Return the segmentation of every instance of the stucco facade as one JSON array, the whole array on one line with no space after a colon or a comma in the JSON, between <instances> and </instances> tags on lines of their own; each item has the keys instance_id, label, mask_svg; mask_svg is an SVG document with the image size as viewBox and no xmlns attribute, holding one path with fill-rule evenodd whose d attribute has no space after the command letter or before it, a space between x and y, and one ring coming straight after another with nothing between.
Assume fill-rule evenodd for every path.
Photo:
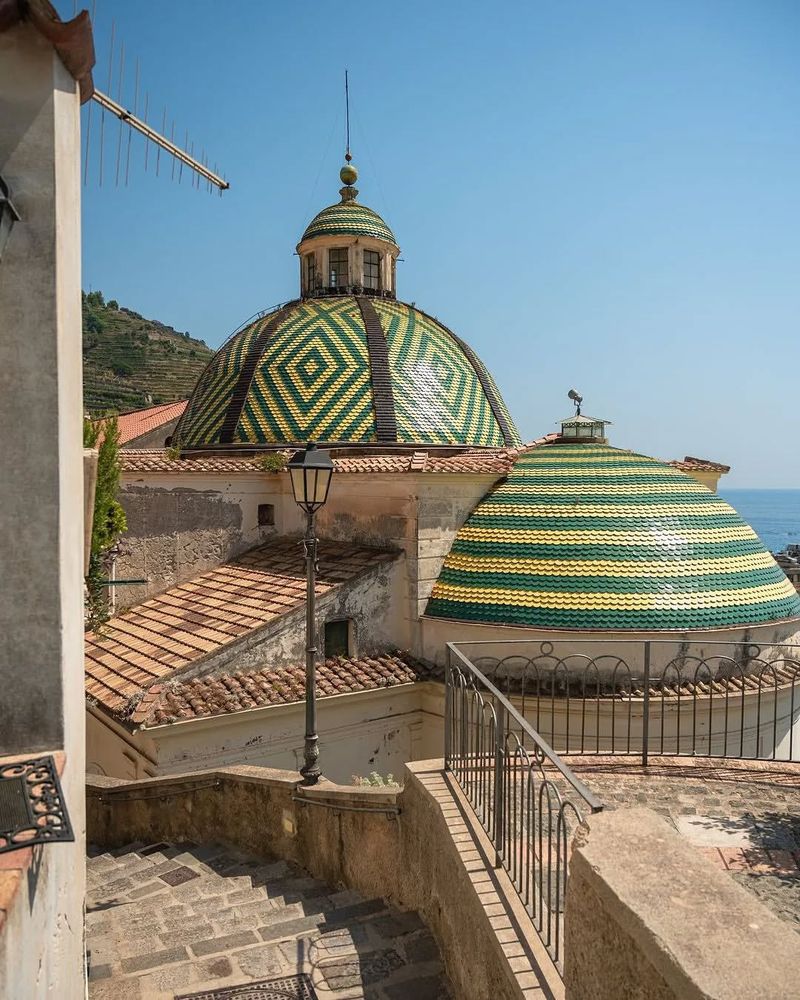
<instances>
[{"instance_id":1,"label":"stucco facade","mask_svg":"<svg viewBox=\"0 0 800 1000\"><path fill-rule=\"evenodd\" d=\"M0 996L29 1000L47 996L75 1000L84 996L83 929L84 865L84 701L82 689L83 561L83 472L81 378L80 227L80 143L78 86L48 41L28 22L0 33L0 161L21 218L13 230L0 266L0 408L5 428L15 428L25 413L25 434L7 433L4 445L4 473L0 478L0 548L4 573L0 618L4 638L0 650L1 756L53 753L63 763L63 795L75 830L75 840L5 854L0 880L5 920L0 927Z\"/></svg>"}]
</instances>

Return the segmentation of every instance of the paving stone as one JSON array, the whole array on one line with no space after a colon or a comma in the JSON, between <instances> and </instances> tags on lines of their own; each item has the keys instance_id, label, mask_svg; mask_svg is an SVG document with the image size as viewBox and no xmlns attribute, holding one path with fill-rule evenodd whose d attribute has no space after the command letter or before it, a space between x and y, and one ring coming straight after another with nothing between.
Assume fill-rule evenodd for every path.
<instances>
[{"instance_id":1,"label":"paving stone","mask_svg":"<svg viewBox=\"0 0 800 1000\"><path fill-rule=\"evenodd\" d=\"M168 946L179 944L185 944L206 939L214 934L214 930L210 924L207 923L196 926L183 926L185 927L170 930L160 936L161 941Z\"/></svg>"},{"instance_id":2,"label":"paving stone","mask_svg":"<svg viewBox=\"0 0 800 1000\"><path fill-rule=\"evenodd\" d=\"M264 941L277 941L285 938L294 937L318 928L325 918L321 917L305 917L281 922L268 926L259 927L258 932Z\"/></svg>"},{"instance_id":3,"label":"paving stone","mask_svg":"<svg viewBox=\"0 0 800 1000\"><path fill-rule=\"evenodd\" d=\"M373 915L386 909L386 904L381 900L367 900L362 902L334 910L326 915L325 924L330 927L342 925L352 920Z\"/></svg>"},{"instance_id":4,"label":"paving stone","mask_svg":"<svg viewBox=\"0 0 800 1000\"><path fill-rule=\"evenodd\" d=\"M209 979L220 978L226 978L233 975L233 967L229 958L225 957L215 957L195 964L194 967L201 981Z\"/></svg>"},{"instance_id":5,"label":"paving stone","mask_svg":"<svg viewBox=\"0 0 800 1000\"><path fill-rule=\"evenodd\" d=\"M435 941L430 933L427 932L419 936L409 939L404 942L404 950L408 962L413 964L439 960L439 951Z\"/></svg>"},{"instance_id":6,"label":"paving stone","mask_svg":"<svg viewBox=\"0 0 800 1000\"><path fill-rule=\"evenodd\" d=\"M325 981L332 991L375 983L388 977L391 973L404 966L405 962L395 949L383 949L374 952L336 959L319 966Z\"/></svg>"},{"instance_id":7,"label":"paving stone","mask_svg":"<svg viewBox=\"0 0 800 1000\"><path fill-rule=\"evenodd\" d=\"M158 966L181 961L188 957L185 947L174 947L123 959L121 965L124 972L134 972L152 969Z\"/></svg>"},{"instance_id":8,"label":"paving stone","mask_svg":"<svg viewBox=\"0 0 800 1000\"><path fill-rule=\"evenodd\" d=\"M247 930L227 935L193 943L191 948L195 955L199 957L217 952L227 951L250 944L257 944L258 938L252 930Z\"/></svg>"},{"instance_id":9,"label":"paving stone","mask_svg":"<svg viewBox=\"0 0 800 1000\"><path fill-rule=\"evenodd\" d=\"M102 964L98 965L92 964L89 969L88 978L91 981L102 980L100 979L108 978L112 973L112 964Z\"/></svg>"},{"instance_id":10,"label":"paving stone","mask_svg":"<svg viewBox=\"0 0 800 1000\"><path fill-rule=\"evenodd\" d=\"M235 952L232 956L245 976L255 979L277 976L291 968L280 949L274 945L262 945L257 947Z\"/></svg>"},{"instance_id":11,"label":"paving stone","mask_svg":"<svg viewBox=\"0 0 800 1000\"><path fill-rule=\"evenodd\" d=\"M427 1000L448 1000L449 994L443 975L416 978L392 985L383 986L383 992L388 1000Z\"/></svg>"},{"instance_id":12,"label":"paving stone","mask_svg":"<svg viewBox=\"0 0 800 1000\"><path fill-rule=\"evenodd\" d=\"M422 929L424 925L417 913L393 910L388 915L377 918L374 922L374 926L383 937L392 938L404 935Z\"/></svg>"},{"instance_id":13,"label":"paving stone","mask_svg":"<svg viewBox=\"0 0 800 1000\"><path fill-rule=\"evenodd\" d=\"M172 992L177 989L181 989L202 981L199 977L194 965L183 964L175 966L157 969L139 978L143 997L150 997L161 992Z\"/></svg>"},{"instance_id":14,"label":"paving stone","mask_svg":"<svg viewBox=\"0 0 800 1000\"><path fill-rule=\"evenodd\" d=\"M90 1000L138 1000L146 995L142 993L139 979L122 979L118 977L99 981L89 985L89 994Z\"/></svg>"},{"instance_id":15,"label":"paving stone","mask_svg":"<svg viewBox=\"0 0 800 1000\"><path fill-rule=\"evenodd\" d=\"M135 888L135 883L131 878L125 877L123 878L116 878L111 881L104 884L102 888L104 894L117 894L125 892Z\"/></svg>"},{"instance_id":16,"label":"paving stone","mask_svg":"<svg viewBox=\"0 0 800 1000\"><path fill-rule=\"evenodd\" d=\"M134 900L160 892L165 891L166 887L164 883L160 882L150 882L136 889L131 890L126 894L128 898Z\"/></svg>"}]
</instances>

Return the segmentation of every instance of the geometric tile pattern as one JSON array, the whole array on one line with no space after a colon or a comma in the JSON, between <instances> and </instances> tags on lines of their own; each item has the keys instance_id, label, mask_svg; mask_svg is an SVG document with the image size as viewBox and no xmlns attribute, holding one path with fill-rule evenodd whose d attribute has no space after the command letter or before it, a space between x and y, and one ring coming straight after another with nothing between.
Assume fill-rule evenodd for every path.
<instances>
[{"instance_id":1,"label":"geometric tile pattern","mask_svg":"<svg viewBox=\"0 0 800 1000\"><path fill-rule=\"evenodd\" d=\"M467 445L477 447L518 447L521 440L490 375L474 355L467 355L455 336L433 319L401 301L370 299L386 340L389 372L381 372L381 353L375 350L374 338L382 332L375 326L371 351L362 311L355 297L346 295L296 301L283 309L276 323L277 311L263 317L233 337L213 359L199 381L173 437L184 448L214 448L229 434L240 405L231 444L297 445L304 442L368 444L378 442L373 385L391 384L397 441L409 444ZM241 369L250 386L244 396ZM237 389L243 393L241 403L235 401ZM495 414L499 414L506 428L505 434Z\"/></svg>"},{"instance_id":2,"label":"geometric tile pattern","mask_svg":"<svg viewBox=\"0 0 800 1000\"><path fill-rule=\"evenodd\" d=\"M322 210L309 224L301 238L301 243L312 237L336 235L359 236L368 236L386 241L397 246L397 242L391 230L381 217L371 209L352 200L332 205Z\"/></svg>"},{"instance_id":3,"label":"geometric tile pattern","mask_svg":"<svg viewBox=\"0 0 800 1000\"><path fill-rule=\"evenodd\" d=\"M430 317L401 302L389 300L375 300L373 304L386 334L395 404L399 442L409 442L480 444L488 447L517 446L521 443L512 422L512 440L506 442L472 364L451 334Z\"/></svg>"},{"instance_id":4,"label":"geometric tile pattern","mask_svg":"<svg viewBox=\"0 0 800 1000\"><path fill-rule=\"evenodd\" d=\"M429 601L426 615L454 620L561 629L702 629L759 624L800 617L800 597L754 532L729 504L685 473L655 459L603 445L557 443L540 446L519 458L507 478L480 502L457 535Z\"/></svg>"}]
</instances>

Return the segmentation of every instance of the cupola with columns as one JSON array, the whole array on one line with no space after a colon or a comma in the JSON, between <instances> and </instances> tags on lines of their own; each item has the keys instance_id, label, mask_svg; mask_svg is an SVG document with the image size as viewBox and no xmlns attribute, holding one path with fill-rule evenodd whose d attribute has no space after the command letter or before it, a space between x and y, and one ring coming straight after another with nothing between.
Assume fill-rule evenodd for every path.
<instances>
[{"instance_id":1,"label":"cupola with columns","mask_svg":"<svg viewBox=\"0 0 800 1000\"><path fill-rule=\"evenodd\" d=\"M306 298L333 295L359 294L392 298L396 298L396 263L400 250L391 229L378 214L357 200L358 192L354 185L359 175L348 151L340 176L343 186L340 190L341 201L322 210L308 225L296 248L300 262L300 277L301 297Z\"/></svg>"}]
</instances>

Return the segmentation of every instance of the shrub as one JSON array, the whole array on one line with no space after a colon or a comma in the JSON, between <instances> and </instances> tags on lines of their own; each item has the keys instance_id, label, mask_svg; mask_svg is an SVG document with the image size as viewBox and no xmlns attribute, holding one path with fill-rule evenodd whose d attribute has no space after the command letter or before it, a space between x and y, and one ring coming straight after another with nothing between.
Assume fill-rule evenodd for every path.
<instances>
[{"instance_id":1,"label":"shrub","mask_svg":"<svg viewBox=\"0 0 800 1000\"><path fill-rule=\"evenodd\" d=\"M264 471L270 473L276 473L281 471L287 466L287 459L285 455L279 452L270 452L259 457L256 464Z\"/></svg>"}]
</instances>

